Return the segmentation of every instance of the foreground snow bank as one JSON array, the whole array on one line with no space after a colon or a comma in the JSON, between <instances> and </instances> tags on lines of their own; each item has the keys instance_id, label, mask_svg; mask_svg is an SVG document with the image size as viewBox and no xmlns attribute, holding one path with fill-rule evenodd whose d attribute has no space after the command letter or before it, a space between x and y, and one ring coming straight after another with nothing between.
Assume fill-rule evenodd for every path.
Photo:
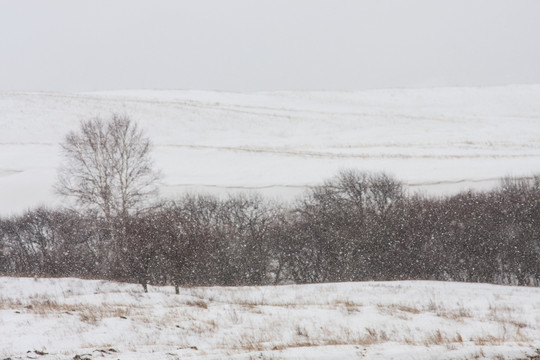
<instances>
[{"instance_id":1,"label":"foreground snow bank","mask_svg":"<svg viewBox=\"0 0 540 360\"><path fill-rule=\"evenodd\" d=\"M180 295L175 295L172 287L152 287L146 295L139 286L103 281L72 279L40 279L0 277L0 358L23 359L29 358L50 359L178 359L182 358L213 359L233 358L238 359L333 359L337 358L412 359L532 358L540 347L540 289L479 284L409 281L226 288L222 287L181 289Z\"/></svg>"}]
</instances>

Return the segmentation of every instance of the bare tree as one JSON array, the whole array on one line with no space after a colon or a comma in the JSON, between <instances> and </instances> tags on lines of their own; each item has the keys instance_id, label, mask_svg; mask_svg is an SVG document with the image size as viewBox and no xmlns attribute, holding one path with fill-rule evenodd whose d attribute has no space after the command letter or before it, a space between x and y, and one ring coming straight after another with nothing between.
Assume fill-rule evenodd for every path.
<instances>
[{"instance_id":1,"label":"bare tree","mask_svg":"<svg viewBox=\"0 0 540 360\"><path fill-rule=\"evenodd\" d=\"M98 211L108 221L119 216L124 218L133 211L142 208L148 198L157 191L156 182L160 176L153 169L153 165L150 155L150 142L137 125L126 116L113 115L109 121L104 121L99 118L81 122L79 130L70 132L66 137L62 147L65 161L59 171L59 179L56 189L59 194L75 200L76 204L85 209Z\"/></svg>"}]
</instances>

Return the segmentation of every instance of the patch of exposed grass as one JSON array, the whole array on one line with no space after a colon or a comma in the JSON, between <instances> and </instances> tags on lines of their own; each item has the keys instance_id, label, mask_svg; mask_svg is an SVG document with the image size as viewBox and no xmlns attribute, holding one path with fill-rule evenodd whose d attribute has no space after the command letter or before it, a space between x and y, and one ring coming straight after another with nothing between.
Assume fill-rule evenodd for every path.
<instances>
[{"instance_id":1,"label":"patch of exposed grass","mask_svg":"<svg viewBox=\"0 0 540 360\"><path fill-rule=\"evenodd\" d=\"M190 301L186 302L186 305L190 306L197 307L204 309L208 309L208 305L205 301L201 300L196 300L194 301Z\"/></svg>"}]
</instances>

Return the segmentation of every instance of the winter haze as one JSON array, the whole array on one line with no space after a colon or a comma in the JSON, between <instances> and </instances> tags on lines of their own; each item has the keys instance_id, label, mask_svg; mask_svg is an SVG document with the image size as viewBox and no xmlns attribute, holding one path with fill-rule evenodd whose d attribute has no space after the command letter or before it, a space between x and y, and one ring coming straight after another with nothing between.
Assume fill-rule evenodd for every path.
<instances>
[{"instance_id":1,"label":"winter haze","mask_svg":"<svg viewBox=\"0 0 540 360\"><path fill-rule=\"evenodd\" d=\"M0 0L0 90L79 91L133 89L182 89L246 91L293 90L359 90L375 88L497 85L540 82L540 23L538 19L540 4L536 1L472 0L443 1L415 0L374 1L264 0L255 2L246 0L156 1L125 0L109 1L18 1Z\"/></svg>"},{"instance_id":2,"label":"winter haze","mask_svg":"<svg viewBox=\"0 0 540 360\"><path fill-rule=\"evenodd\" d=\"M540 35L540 2L536 0L177 0L94 0L0 0L0 359L81 360L106 359L501 359L540 360ZM66 133L79 129L81 122L114 115L131 119L152 142L150 155L160 173L159 196L126 211L106 212L95 206L74 211L55 191ZM123 164L112 150L106 163ZM108 191L95 191L96 197L111 198ZM345 169L337 179L316 187Z\"/></svg>"}]
</instances>

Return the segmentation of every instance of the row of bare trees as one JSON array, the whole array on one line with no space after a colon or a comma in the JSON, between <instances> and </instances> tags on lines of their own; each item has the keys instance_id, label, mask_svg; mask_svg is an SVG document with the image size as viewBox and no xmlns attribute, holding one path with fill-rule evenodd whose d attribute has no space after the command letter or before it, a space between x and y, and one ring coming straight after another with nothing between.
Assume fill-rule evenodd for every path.
<instances>
[{"instance_id":1,"label":"row of bare trees","mask_svg":"<svg viewBox=\"0 0 540 360\"><path fill-rule=\"evenodd\" d=\"M129 117L115 115L108 121L97 119L81 122L79 130L69 132L62 146L65 155L56 191L66 199L67 208L54 210L42 208L29 211L22 215L0 220L0 272L6 274L103 278L137 282L147 289L148 284L199 285L246 285L404 279L430 279L538 285L540 281L540 176L527 180L507 180L498 188L488 192L468 192L441 198L407 194L400 182L386 175L346 172L309 191L294 204L271 203L258 196L237 195L225 199L209 196L188 196L176 201L157 203L156 188L159 173L153 169L150 141Z\"/></svg>"},{"instance_id":2,"label":"row of bare trees","mask_svg":"<svg viewBox=\"0 0 540 360\"><path fill-rule=\"evenodd\" d=\"M286 243L295 248L290 253L294 258L287 264L291 279L297 282L421 279L447 280L527 285L538 285L540 281L540 176L527 180L506 179L497 189L486 192L466 192L446 197L433 197L418 195L406 195L400 182L383 175L374 175L346 172L326 184L315 189L294 209Z\"/></svg>"},{"instance_id":3,"label":"row of bare trees","mask_svg":"<svg viewBox=\"0 0 540 360\"><path fill-rule=\"evenodd\" d=\"M211 196L187 196L179 200L160 204L110 223L92 211L82 214L69 210L51 210L41 208L0 221L0 271L6 274L106 278L140 283L146 288L148 284L199 285L248 285L377 280L425 279L482 282L505 284L538 285L540 280L540 177L529 180L507 180L498 188L488 192L467 192L440 198L406 194L400 182L385 175L346 172L310 191L293 205L271 203L260 197L239 195L223 199Z\"/></svg>"}]
</instances>

